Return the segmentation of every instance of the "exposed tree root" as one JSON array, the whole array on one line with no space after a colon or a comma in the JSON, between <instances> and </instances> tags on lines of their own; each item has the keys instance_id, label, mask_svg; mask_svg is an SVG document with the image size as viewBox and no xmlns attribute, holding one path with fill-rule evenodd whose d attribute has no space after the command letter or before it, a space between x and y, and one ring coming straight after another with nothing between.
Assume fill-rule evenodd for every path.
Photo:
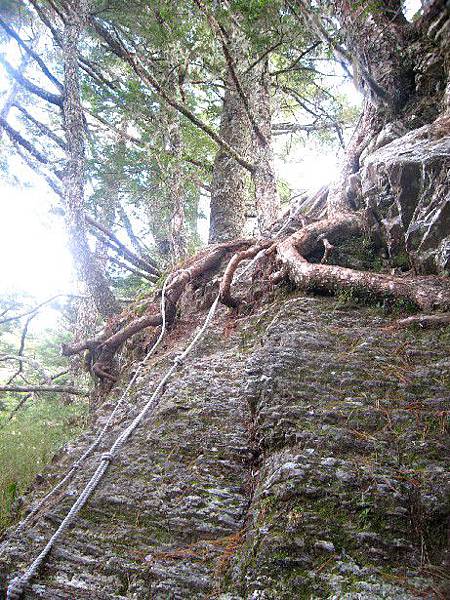
<instances>
[{"instance_id":1,"label":"exposed tree root","mask_svg":"<svg viewBox=\"0 0 450 600\"><path fill-rule=\"evenodd\" d=\"M407 300L424 310L441 309L450 309L450 286L434 286L427 277L404 278L377 273L365 272L338 266L310 263L302 256L296 246L294 236L292 236L279 244L277 250L279 259L285 268L288 276L299 288L317 291L335 292L341 289L349 289L363 294Z\"/></svg>"},{"instance_id":2,"label":"exposed tree root","mask_svg":"<svg viewBox=\"0 0 450 600\"><path fill-rule=\"evenodd\" d=\"M236 308L240 301L231 295L231 286L234 275L240 263L245 260L253 258L262 250L268 248L273 244L273 240L265 240L247 249L237 253L230 260L221 281L220 288L220 299L222 303L231 308Z\"/></svg>"},{"instance_id":3,"label":"exposed tree root","mask_svg":"<svg viewBox=\"0 0 450 600\"><path fill-rule=\"evenodd\" d=\"M220 296L222 303L232 308L238 306L239 300L232 295L231 288L235 273L242 261L253 258L264 249L266 255L275 255L277 260L268 263L269 270L278 268L270 277L271 284L278 283L287 277L300 289L333 293L342 290L350 290L358 294L409 301L421 310L450 309L450 284L432 277L404 277L361 271L324 263L329 260L332 248L345 240L360 235L365 225L364 213L348 213L337 217L324 219L308 224L282 240L235 240L209 247L187 261L170 275L166 288L166 320L169 326L175 321L177 303L189 283L201 284L215 274L225 258L232 255L220 284ZM159 327L163 320L156 297L149 305L146 314L130 321L127 314L119 315L115 321L110 321L101 334L96 337L77 344L63 346L63 354L67 356L88 350L92 359L92 372L103 380L116 381L112 372L114 356L127 340L148 327ZM422 318L424 327L436 322L449 323L449 318L446 314ZM421 324L420 318L414 319Z\"/></svg>"},{"instance_id":4,"label":"exposed tree root","mask_svg":"<svg viewBox=\"0 0 450 600\"><path fill-rule=\"evenodd\" d=\"M63 355L70 356L88 350L91 354L92 371L95 375L104 380L115 381L116 377L112 372L114 356L120 347L129 339L139 332L149 327L158 327L162 322L162 316L157 302L151 302L146 314L130 322L126 322L126 317L120 316L116 321L110 322L98 336L72 345L63 345L62 350ZM224 258L230 254L253 245L254 240L239 239L216 245L206 249L184 263L182 267L170 275L166 290L166 320L168 325L172 324L175 318L177 303L187 284L205 276L209 276L218 270Z\"/></svg>"},{"instance_id":5,"label":"exposed tree root","mask_svg":"<svg viewBox=\"0 0 450 600\"><path fill-rule=\"evenodd\" d=\"M362 232L363 228L363 216L359 213L354 212L341 215L337 217L323 219L309 224L292 234L289 238L290 244L294 246L303 257L308 258L324 246L323 240L326 239L328 244L335 244L356 236Z\"/></svg>"}]
</instances>

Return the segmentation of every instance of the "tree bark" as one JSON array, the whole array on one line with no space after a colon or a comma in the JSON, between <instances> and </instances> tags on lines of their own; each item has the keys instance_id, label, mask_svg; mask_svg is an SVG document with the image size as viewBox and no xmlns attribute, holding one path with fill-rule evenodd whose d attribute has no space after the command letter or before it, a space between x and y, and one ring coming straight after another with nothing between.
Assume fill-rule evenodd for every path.
<instances>
[{"instance_id":1,"label":"tree bark","mask_svg":"<svg viewBox=\"0 0 450 600\"><path fill-rule=\"evenodd\" d=\"M362 115L355 131L347 147L339 179L332 185L328 199L328 213L330 217L344 211L353 210L361 205L354 184L357 180L354 176L360 170L362 162L371 152L379 147L378 136L389 128L401 132L397 136L435 121L445 108L445 76L448 83L448 41L428 31L430 19L426 16L414 23L410 23L404 18L400 0L381 0L375 4L353 3L349 0L334 0L333 13L339 21L346 42L349 57L354 57L352 67L356 84L365 95ZM364 68L369 70L374 82L386 91L389 101L385 101L373 91L363 73ZM431 0L430 4L440 14L449 13L444 0ZM302 5L304 0L297 0L298 5Z\"/></svg>"},{"instance_id":2,"label":"tree bark","mask_svg":"<svg viewBox=\"0 0 450 600\"><path fill-rule=\"evenodd\" d=\"M241 236L246 223L246 215L249 203L249 179L247 171L220 147L216 155L213 170L211 190L209 243L214 243L226 241ZM228 37L222 44L226 60L226 69L223 79L226 87L223 100L220 129L220 137L224 139L244 157L249 156L251 145L251 127L245 105L243 95L247 96L247 90L240 89L242 76L247 66L246 58L247 40L236 23L232 22L228 27ZM210 15L210 24L217 35L223 37L223 33L214 18Z\"/></svg>"},{"instance_id":3,"label":"tree bark","mask_svg":"<svg viewBox=\"0 0 450 600\"><path fill-rule=\"evenodd\" d=\"M170 210L170 214L168 227L169 231L169 237L171 248L171 256L176 263L185 256L187 251L187 244L185 228L184 196L183 183L182 160L182 140L181 133L180 118L176 111L167 107L166 123L168 152L171 158L167 182L168 188Z\"/></svg>"},{"instance_id":4,"label":"tree bark","mask_svg":"<svg viewBox=\"0 0 450 600\"><path fill-rule=\"evenodd\" d=\"M219 149L215 158L211 188L210 219L209 243L218 243L241 236L246 222L246 211L249 201L248 197L249 181L247 171L222 149ZM220 130L220 136L243 155L247 155L251 137L248 119L240 97L229 78L223 101Z\"/></svg>"},{"instance_id":5,"label":"tree bark","mask_svg":"<svg viewBox=\"0 0 450 600\"><path fill-rule=\"evenodd\" d=\"M85 282L99 312L105 317L110 317L119 310L119 306L108 285L107 279L90 251L87 238L84 201L85 187L85 153L84 122L80 96L80 85L78 68L78 46L82 32L88 20L89 8L89 0L79 0L68 5L66 16L63 49L65 83L63 101L64 125L67 143L67 159L64 177L64 192L65 210L69 242L79 277Z\"/></svg>"},{"instance_id":6,"label":"tree bark","mask_svg":"<svg viewBox=\"0 0 450 600\"><path fill-rule=\"evenodd\" d=\"M269 63L267 59L258 63L250 73L252 77L248 87L250 95L250 105L253 109L258 126L257 130L253 129L252 133L253 143L253 157L255 164L253 179L255 187L255 201L259 228L262 233L268 229L277 220L280 210L280 201L276 183L272 139L272 117L270 87Z\"/></svg>"}]
</instances>

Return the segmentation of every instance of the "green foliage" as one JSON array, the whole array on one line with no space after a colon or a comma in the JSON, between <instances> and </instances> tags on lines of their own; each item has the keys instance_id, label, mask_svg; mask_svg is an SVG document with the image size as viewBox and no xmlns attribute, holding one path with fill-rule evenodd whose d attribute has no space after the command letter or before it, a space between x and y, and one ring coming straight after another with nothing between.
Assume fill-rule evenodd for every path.
<instances>
[{"instance_id":1,"label":"green foliage","mask_svg":"<svg viewBox=\"0 0 450 600\"><path fill-rule=\"evenodd\" d=\"M68 405L62 404L60 400L48 396L44 399L30 402L29 406L18 412L11 422L7 422L6 418L13 406L17 403L17 399L10 397L3 400L3 409L0 413L0 532L11 523L11 510L14 502L33 480L36 474L42 471L49 462L54 454L62 445L80 432L85 425L87 407L85 402L78 401Z\"/></svg>"}]
</instances>

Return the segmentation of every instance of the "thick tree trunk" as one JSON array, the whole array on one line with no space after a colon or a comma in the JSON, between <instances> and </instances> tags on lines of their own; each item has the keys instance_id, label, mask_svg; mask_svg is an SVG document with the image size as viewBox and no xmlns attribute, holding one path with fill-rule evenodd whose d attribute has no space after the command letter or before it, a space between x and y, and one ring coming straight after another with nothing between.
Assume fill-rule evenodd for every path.
<instances>
[{"instance_id":1,"label":"thick tree trunk","mask_svg":"<svg viewBox=\"0 0 450 600\"><path fill-rule=\"evenodd\" d=\"M417 271L447 273L450 266L450 216L448 208L449 187L447 174L450 167L450 156L445 141L450 129L448 118L449 102L449 9L443 0L432 0L419 21L409 24L404 17L398 0L383 0L370 9L364 3L356 5L346 0L337 0L333 5L334 13L340 21L349 52L354 58L355 83L365 92L363 114L347 149L340 178L332 185L328 198L328 214L330 218L350 210L371 208L380 227L381 240L387 257L395 261L399 256ZM364 74L368 69L375 85L371 85ZM377 95L377 87L384 91Z\"/></svg>"},{"instance_id":2,"label":"thick tree trunk","mask_svg":"<svg viewBox=\"0 0 450 600\"><path fill-rule=\"evenodd\" d=\"M245 226L249 184L247 171L223 150L219 149L215 157L211 189L210 220L209 243L223 242L240 236ZM246 156L250 142L250 128L248 120L241 98L233 86L232 81L228 81L228 85L223 102L220 130L221 137L238 150L240 154Z\"/></svg>"},{"instance_id":3,"label":"thick tree trunk","mask_svg":"<svg viewBox=\"0 0 450 600\"><path fill-rule=\"evenodd\" d=\"M250 95L250 105L254 112L258 127L258 131L253 130L253 150L252 155L255 165L253 176L255 188L255 200L260 232L266 231L278 219L280 208L280 201L277 189L274 168L274 162L272 140L272 116L270 90L270 81L268 61L262 60L254 69L253 78L248 87Z\"/></svg>"},{"instance_id":4,"label":"thick tree trunk","mask_svg":"<svg viewBox=\"0 0 450 600\"><path fill-rule=\"evenodd\" d=\"M255 56L248 50L249 42L237 28L235 23L228 23L228 36L223 45L228 68L225 80L227 88L224 99L220 135L243 156L248 156L253 164L252 178L254 186L254 199L250 198L248 192L248 176L245 170L228 155L221 150L217 155L214 167L212 188L210 242L228 239L242 235L247 216L257 216L259 231L266 231L277 218L280 206L273 164L273 153L271 131L271 113L270 80L267 60L261 60L252 66L248 62L254 63Z\"/></svg>"},{"instance_id":5,"label":"thick tree trunk","mask_svg":"<svg viewBox=\"0 0 450 600\"><path fill-rule=\"evenodd\" d=\"M182 163L182 141L179 115L174 110L170 110L167 121L167 132L169 152L172 159L167 183L170 200L170 209L169 236L171 247L171 255L176 263L186 255L187 248L187 244L185 228L185 222L183 180Z\"/></svg>"},{"instance_id":6,"label":"thick tree trunk","mask_svg":"<svg viewBox=\"0 0 450 600\"><path fill-rule=\"evenodd\" d=\"M79 276L86 284L98 310L105 317L110 317L118 311L119 306L107 283L106 277L95 260L89 248L86 231L86 225L84 209L85 156L84 124L80 96L80 86L78 70L78 45L81 33L88 18L89 6L88 0L79 0L79 2L70 4L66 14L66 20L63 50L64 60L64 74L65 82L63 106L64 118L64 126L67 143L67 161L64 179L64 195L69 242Z\"/></svg>"}]
</instances>

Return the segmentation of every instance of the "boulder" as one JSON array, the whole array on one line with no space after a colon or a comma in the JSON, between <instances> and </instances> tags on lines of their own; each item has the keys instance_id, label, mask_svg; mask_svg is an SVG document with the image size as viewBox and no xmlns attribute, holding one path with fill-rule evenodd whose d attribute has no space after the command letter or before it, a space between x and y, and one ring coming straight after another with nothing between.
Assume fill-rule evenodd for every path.
<instances>
[{"instance_id":1,"label":"boulder","mask_svg":"<svg viewBox=\"0 0 450 600\"><path fill-rule=\"evenodd\" d=\"M360 176L363 204L373 209L381 226L389 257L395 262L404 262L420 273L448 274L450 268L450 116L445 115L431 123L397 138L381 133L377 138L388 142L362 158Z\"/></svg>"}]
</instances>

